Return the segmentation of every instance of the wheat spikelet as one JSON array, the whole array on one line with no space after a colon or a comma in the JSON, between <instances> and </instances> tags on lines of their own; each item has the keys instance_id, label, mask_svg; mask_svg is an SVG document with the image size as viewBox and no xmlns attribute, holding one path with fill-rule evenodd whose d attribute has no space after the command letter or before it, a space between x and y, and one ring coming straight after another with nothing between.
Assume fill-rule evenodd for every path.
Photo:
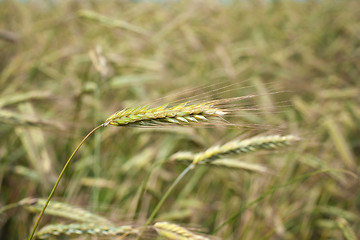
<instances>
[{"instance_id":1,"label":"wheat spikelet","mask_svg":"<svg viewBox=\"0 0 360 240\"><path fill-rule=\"evenodd\" d=\"M203 236L195 234L188 230L175 224L170 223L166 222L158 222L153 225L153 226L160 236L167 238L165 239L176 240L208 240L210 239Z\"/></svg>"},{"instance_id":2,"label":"wheat spikelet","mask_svg":"<svg viewBox=\"0 0 360 240\"><path fill-rule=\"evenodd\" d=\"M122 226L118 226L104 225L93 223L87 223L85 224L55 224L46 226L37 232L36 236L38 239L42 239L55 238L62 239L65 237L77 237L86 235L91 236L103 237L120 236L125 236L134 234L138 234L138 230L131 226L126 225Z\"/></svg>"},{"instance_id":3,"label":"wheat spikelet","mask_svg":"<svg viewBox=\"0 0 360 240\"><path fill-rule=\"evenodd\" d=\"M100 223L104 224L111 225L111 222L105 218L95 214L87 211L78 207L71 206L71 205L55 201L49 202L46 212L47 215L57 216L82 222ZM20 203L21 206L28 210L32 212L41 212L45 204L46 199L30 199L26 198L28 199L23 199Z\"/></svg>"},{"instance_id":4,"label":"wheat spikelet","mask_svg":"<svg viewBox=\"0 0 360 240\"><path fill-rule=\"evenodd\" d=\"M264 149L270 150L290 145L294 141L298 140L298 138L292 135L281 136L279 135L272 135L268 136L261 136L243 140L241 141L232 141L220 146L220 145L212 147L203 152L198 153L194 154L187 152L181 152L174 154L171 158L174 160L182 160L187 161L192 160L192 164L204 163L208 163L215 160L222 158L226 156L235 154L252 152Z\"/></svg>"},{"instance_id":5,"label":"wheat spikelet","mask_svg":"<svg viewBox=\"0 0 360 240\"><path fill-rule=\"evenodd\" d=\"M209 102L193 104L184 103L171 107L167 105L163 105L156 108L150 108L149 105L134 108L126 109L117 112L109 117L102 126L107 126L108 124L116 126L150 126L157 125L162 123L166 123L182 125L187 125L197 123L204 122L214 117L219 118L226 114L226 110L214 106L219 103L215 101L211 101Z\"/></svg>"}]
</instances>

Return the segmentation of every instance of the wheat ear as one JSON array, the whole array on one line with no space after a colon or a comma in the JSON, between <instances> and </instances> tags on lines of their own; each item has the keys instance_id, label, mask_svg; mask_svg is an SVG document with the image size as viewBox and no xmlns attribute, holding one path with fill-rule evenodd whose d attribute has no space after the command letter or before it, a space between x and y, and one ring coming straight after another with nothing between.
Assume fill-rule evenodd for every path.
<instances>
[{"instance_id":1,"label":"wheat ear","mask_svg":"<svg viewBox=\"0 0 360 240\"><path fill-rule=\"evenodd\" d=\"M172 107L168 107L168 105L163 105L159 107L155 108L150 108L148 105L140 107L135 108L127 109L117 112L112 115L105 121L104 125L127 126L150 126L162 124L166 123L182 125L186 125L195 123L204 122L208 120L213 117L221 117L226 114L226 111L220 108L214 107L217 103L216 101L211 101L209 102L193 104L183 103Z\"/></svg>"},{"instance_id":2,"label":"wheat ear","mask_svg":"<svg viewBox=\"0 0 360 240\"><path fill-rule=\"evenodd\" d=\"M203 236L195 234L185 228L182 227L178 225L166 222L158 222L153 225L154 228L160 236L167 238L165 239L174 240L208 240L210 239Z\"/></svg>"},{"instance_id":3,"label":"wheat ear","mask_svg":"<svg viewBox=\"0 0 360 240\"><path fill-rule=\"evenodd\" d=\"M85 210L81 208L77 207L64 203L55 201L51 201L47 208L46 215L50 215L70 219L81 222L101 223L104 224L111 225L110 221L98 215ZM27 198L20 201L20 205L29 211L34 212L41 212L46 202L46 199L36 199L38 198L31 199Z\"/></svg>"},{"instance_id":4,"label":"wheat ear","mask_svg":"<svg viewBox=\"0 0 360 240\"><path fill-rule=\"evenodd\" d=\"M243 153L253 152L265 149L267 150L271 150L291 145L295 141L300 139L297 136L289 135L282 136L278 135L270 135L268 136L259 136L239 141L240 140L235 140L222 145L218 145L210 148L203 152L196 153L188 152L179 152L172 155L170 159L174 161L178 161L191 162L195 165L196 164L204 164L217 165L222 166L222 165L231 167L231 165L223 162L219 162L219 160L225 157L238 154Z\"/></svg>"},{"instance_id":5,"label":"wheat ear","mask_svg":"<svg viewBox=\"0 0 360 240\"><path fill-rule=\"evenodd\" d=\"M292 135L281 136L279 135L271 135L269 136L260 136L247 139L240 141L232 141L220 146L215 146L210 148L203 152L201 152L195 155L192 162L194 165L203 162L210 162L214 160L222 158L229 155L252 152L265 149L267 150L271 150L286 146L288 146L293 142L300 139Z\"/></svg>"},{"instance_id":6,"label":"wheat ear","mask_svg":"<svg viewBox=\"0 0 360 240\"><path fill-rule=\"evenodd\" d=\"M85 224L55 224L46 226L39 231L35 236L39 239L46 239L54 237L61 239L65 237L77 237L85 235L91 236L102 237L122 236L126 236L132 234L138 234L138 230L131 226L126 225L122 226L118 226L104 225L93 223L87 223Z\"/></svg>"}]
</instances>

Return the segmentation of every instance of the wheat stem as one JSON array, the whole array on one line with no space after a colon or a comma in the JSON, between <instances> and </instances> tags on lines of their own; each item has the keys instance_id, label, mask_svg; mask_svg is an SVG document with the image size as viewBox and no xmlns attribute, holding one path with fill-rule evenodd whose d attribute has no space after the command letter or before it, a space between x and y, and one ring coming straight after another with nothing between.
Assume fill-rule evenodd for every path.
<instances>
[{"instance_id":1,"label":"wheat stem","mask_svg":"<svg viewBox=\"0 0 360 240\"><path fill-rule=\"evenodd\" d=\"M61 179L67 168L74 156L86 140L89 136L93 134L95 131L104 126L104 124L100 124L102 125L97 126L86 135L73 152L67 161L62 170L52 190L49 195L41 212L40 213L29 237L28 240L32 240L36 230L45 211Z\"/></svg>"},{"instance_id":2,"label":"wheat stem","mask_svg":"<svg viewBox=\"0 0 360 240\"><path fill-rule=\"evenodd\" d=\"M184 169L182 173L178 176L166 192L162 197L158 203L148 219L145 224L145 227L150 225L150 224L155 217L161 207L167 198L176 186L180 181L188 172L194 168L194 166L195 165L191 164L186 168ZM144 228L139 235L137 239L139 239L144 231L145 231L145 228Z\"/></svg>"},{"instance_id":3,"label":"wheat stem","mask_svg":"<svg viewBox=\"0 0 360 240\"><path fill-rule=\"evenodd\" d=\"M146 223L146 225L149 225L154 218L165 201L175 187L180 181L188 172L194 168L194 166L195 165L191 164L186 168L185 168L181 174L179 175L166 192L158 203Z\"/></svg>"}]
</instances>

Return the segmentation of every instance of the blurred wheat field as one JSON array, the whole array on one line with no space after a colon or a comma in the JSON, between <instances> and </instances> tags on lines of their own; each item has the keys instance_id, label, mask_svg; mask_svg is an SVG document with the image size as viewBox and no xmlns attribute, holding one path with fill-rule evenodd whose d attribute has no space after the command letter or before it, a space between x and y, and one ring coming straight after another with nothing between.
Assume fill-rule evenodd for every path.
<instances>
[{"instance_id":1,"label":"blurred wheat field","mask_svg":"<svg viewBox=\"0 0 360 240\"><path fill-rule=\"evenodd\" d=\"M61 1L54 3L43 1L25 2L2 0L0 6L0 239L27 239L38 215L22 207L22 199L47 197L63 165L75 147L88 132L118 110L144 105L166 96L165 102L221 97L256 96L241 107L251 111L241 111L230 119L239 125L233 126L125 128L109 127L95 133L84 145L65 174L53 200L82 208L99 215L117 226L143 226L165 192L184 168L183 164L171 160L172 155L181 151L197 153L232 140L271 134L293 134L302 138L291 147L275 151L238 155L238 160L262 171L248 171L238 165L227 168L202 164L184 177L164 203L152 224L171 222L177 231L217 239L360 239L360 194L359 190L360 118L360 2L356 0L332 1L241 1L225 4L214 1L176 1L161 3L130 1ZM72 223L66 217L48 214L43 218L41 226ZM141 239L163 239L151 228ZM190 233L176 225L190 229ZM80 239L98 239L84 236ZM70 225L61 225L67 230Z\"/></svg>"}]
</instances>

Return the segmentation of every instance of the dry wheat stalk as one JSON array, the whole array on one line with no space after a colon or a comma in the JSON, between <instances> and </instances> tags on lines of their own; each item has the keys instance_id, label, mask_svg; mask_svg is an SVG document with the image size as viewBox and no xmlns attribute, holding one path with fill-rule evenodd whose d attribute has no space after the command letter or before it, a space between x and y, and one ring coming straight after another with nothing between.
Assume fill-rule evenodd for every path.
<instances>
[{"instance_id":1,"label":"dry wheat stalk","mask_svg":"<svg viewBox=\"0 0 360 240\"><path fill-rule=\"evenodd\" d=\"M102 237L121 236L125 236L134 234L138 234L138 230L131 226L126 225L122 226L103 225L95 223L87 223L85 224L55 224L46 226L36 233L36 237L39 239L46 239L55 237L61 239L66 236L67 237L77 237L86 235L93 236Z\"/></svg>"},{"instance_id":2,"label":"dry wheat stalk","mask_svg":"<svg viewBox=\"0 0 360 240\"><path fill-rule=\"evenodd\" d=\"M87 211L78 207L75 207L65 203L54 201L49 203L46 212L47 215L57 216L82 222L100 223L104 224L111 225L111 222L105 218L95 214ZM46 199L39 199L35 198L31 199L27 198L28 199L23 199L20 203L21 206L28 210L32 212L41 212L45 204Z\"/></svg>"},{"instance_id":3,"label":"dry wheat stalk","mask_svg":"<svg viewBox=\"0 0 360 240\"><path fill-rule=\"evenodd\" d=\"M165 239L176 240L209 240L209 238L199 235L195 234L188 230L175 224L170 223L166 222L158 222L153 225L153 226L160 236L167 238Z\"/></svg>"}]
</instances>

